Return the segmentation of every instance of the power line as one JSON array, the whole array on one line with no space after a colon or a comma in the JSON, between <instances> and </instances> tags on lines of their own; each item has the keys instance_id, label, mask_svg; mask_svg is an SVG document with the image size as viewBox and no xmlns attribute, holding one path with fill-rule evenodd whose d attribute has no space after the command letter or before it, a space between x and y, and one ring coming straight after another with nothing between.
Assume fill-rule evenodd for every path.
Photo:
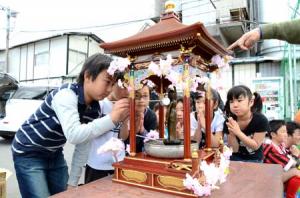
<instances>
[{"instance_id":1,"label":"power line","mask_svg":"<svg viewBox=\"0 0 300 198\"><path fill-rule=\"evenodd\" d=\"M17 32L21 32L26 33L41 32L48 32L65 31L79 30L86 29L92 29L99 28L110 27L124 25L128 24L135 23L143 21L150 20L157 17L152 17L150 18L146 18L134 20L121 22L114 23L101 25L89 26L84 27L70 28L57 29L39 30L21 30Z\"/></svg>"}]
</instances>

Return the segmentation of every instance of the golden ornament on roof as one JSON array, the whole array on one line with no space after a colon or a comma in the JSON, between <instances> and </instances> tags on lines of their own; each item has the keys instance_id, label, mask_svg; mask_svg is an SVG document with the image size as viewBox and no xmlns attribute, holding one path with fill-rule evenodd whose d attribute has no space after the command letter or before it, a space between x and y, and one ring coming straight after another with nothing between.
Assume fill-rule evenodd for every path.
<instances>
[{"instance_id":1,"label":"golden ornament on roof","mask_svg":"<svg viewBox=\"0 0 300 198\"><path fill-rule=\"evenodd\" d=\"M167 2L166 0L165 7L165 11L166 13L173 12L175 7L175 3L173 1L169 0Z\"/></svg>"}]
</instances>

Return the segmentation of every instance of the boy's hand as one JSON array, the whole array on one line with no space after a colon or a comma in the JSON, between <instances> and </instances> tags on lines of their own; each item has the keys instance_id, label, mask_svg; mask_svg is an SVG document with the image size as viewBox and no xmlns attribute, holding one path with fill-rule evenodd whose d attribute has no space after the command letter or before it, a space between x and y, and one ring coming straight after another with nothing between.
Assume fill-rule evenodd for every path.
<instances>
[{"instance_id":1,"label":"boy's hand","mask_svg":"<svg viewBox=\"0 0 300 198\"><path fill-rule=\"evenodd\" d=\"M128 98L124 98L122 99L117 101L113 106L112 112L110 114L112 120L115 124L121 121L124 121L129 115L129 102Z\"/></svg>"}]
</instances>

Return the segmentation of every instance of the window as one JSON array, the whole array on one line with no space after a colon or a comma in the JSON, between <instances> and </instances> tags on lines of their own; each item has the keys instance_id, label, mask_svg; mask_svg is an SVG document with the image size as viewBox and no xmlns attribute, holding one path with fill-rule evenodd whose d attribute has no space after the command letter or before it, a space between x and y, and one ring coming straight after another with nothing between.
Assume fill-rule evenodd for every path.
<instances>
[{"instance_id":1,"label":"window","mask_svg":"<svg viewBox=\"0 0 300 198\"><path fill-rule=\"evenodd\" d=\"M34 59L34 66L47 66L48 64L49 57L49 53L47 50L46 52L42 52L37 54L35 54Z\"/></svg>"},{"instance_id":2,"label":"window","mask_svg":"<svg viewBox=\"0 0 300 198\"><path fill-rule=\"evenodd\" d=\"M71 49L69 51L69 70L68 74L78 74L80 71L83 64L86 59L87 55L86 53Z\"/></svg>"},{"instance_id":3,"label":"window","mask_svg":"<svg viewBox=\"0 0 300 198\"><path fill-rule=\"evenodd\" d=\"M0 71L4 71L5 69L5 65L6 65L5 61L1 61L0 59Z\"/></svg>"}]
</instances>

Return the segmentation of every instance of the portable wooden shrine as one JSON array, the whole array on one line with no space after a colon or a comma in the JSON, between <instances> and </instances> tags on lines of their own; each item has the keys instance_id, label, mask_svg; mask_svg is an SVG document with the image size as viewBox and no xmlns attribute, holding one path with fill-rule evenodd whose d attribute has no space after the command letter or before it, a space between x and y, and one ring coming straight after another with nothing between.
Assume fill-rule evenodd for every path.
<instances>
[{"instance_id":1,"label":"portable wooden shrine","mask_svg":"<svg viewBox=\"0 0 300 198\"><path fill-rule=\"evenodd\" d=\"M217 68L213 65L209 64L212 57L217 54L223 56L227 55L226 49L222 46L208 33L203 24L199 22L192 25L186 25L182 24L177 16L170 7L171 5L166 5L166 11L161 17L160 22L145 30L127 38L113 42L108 43L104 43L100 45L107 53L122 57L128 57L130 61L130 78L129 83L132 88L129 95L130 101L130 156L126 157L123 162L114 163L115 171L114 181L118 182L171 193L187 196L194 196L191 192L182 186L182 180L185 176L185 171L193 171L188 169L183 171L185 165L192 166L192 158L190 128L190 92L189 79L193 72L211 72ZM186 81L187 85L183 91L184 121L184 156L179 167L184 167L178 170L178 166L172 166L175 159L163 159L150 157L143 153L136 153L135 107L135 73L142 69L147 69L151 61L156 61L156 58L164 58L170 53L174 61L172 65L180 65L182 69L182 80ZM211 123L210 114L210 94L206 94L206 147L211 148L211 131L210 127ZM160 100L164 95L168 82L161 78L155 78L154 82L159 88ZM160 105L159 112L159 132L160 138L164 138L164 108ZM194 157L201 158L207 158L214 153L207 151L197 151Z\"/></svg>"}]
</instances>

